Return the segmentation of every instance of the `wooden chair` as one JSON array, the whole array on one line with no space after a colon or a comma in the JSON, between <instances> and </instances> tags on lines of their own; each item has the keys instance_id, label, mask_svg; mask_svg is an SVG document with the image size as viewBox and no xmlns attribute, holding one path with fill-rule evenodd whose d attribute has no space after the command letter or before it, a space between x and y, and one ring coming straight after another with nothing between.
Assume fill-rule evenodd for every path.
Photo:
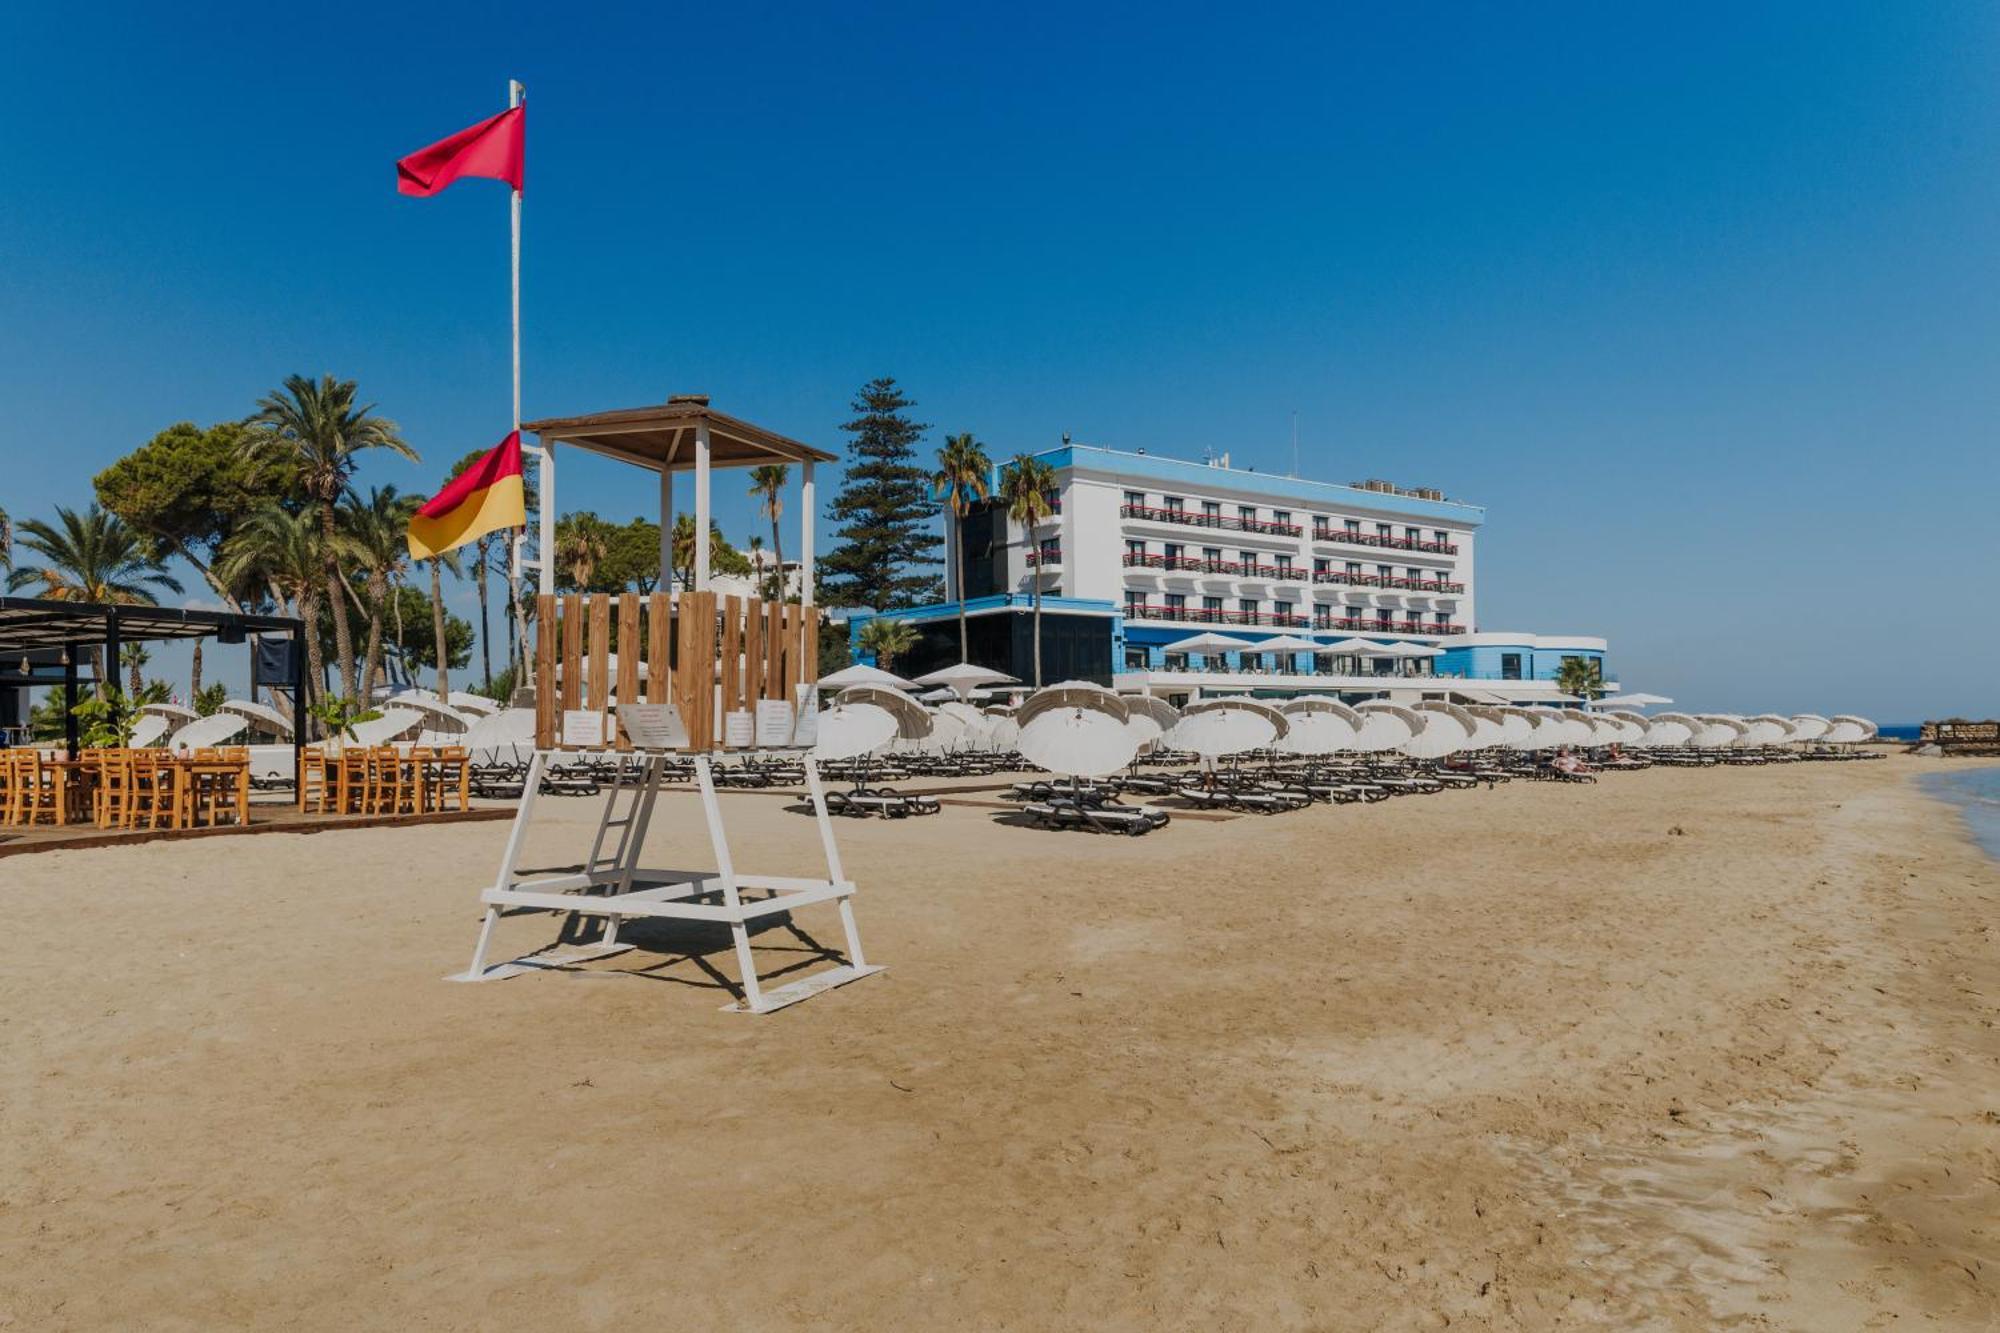
<instances>
[{"instance_id":1,"label":"wooden chair","mask_svg":"<svg viewBox=\"0 0 2000 1333\"><path fill-rule=\"evenodd\" d=\"M407 767L411 813L426 813L432 806L436 777L437 753L433 747L420 745L411 747L407 759Z\"/></svg>"},{"instance_id":2,"label":"wooden chair","mask_svg":"<svg viewBox=\"0 0 2000 1333\"><path fill-rule=\"evenodd\" d=\"M315 747L306 747L300 755L301 769L297 776L298 807L303 812L325 813L332 805L334 798L328 776L328 758L322 751Z\"/></svg>"},{"instance_id":3,"label":"wooden chair","mask_svg":"<svg viewBox=\"0 0 2000 1333\"><path fill-rule=\"evenodd\" d=\"M81 757L87 767L81 771L91 784L92 817L99 828L121 828L133 826L136 804L136 791L135 750L105 748L84 751Z\"/></svg>"},{"instance_id":4,"label":"wooden chair","mask_svg":"<svg viewBox=\"0 0 2000 1333\"><path fill-rule=\"evenodd\" d=\"M419 769L393 745L385 745L373 751L370 764L371 808L374 813L398 814L415 811L418 797Z\"/></svg>"},{"instance_id":5,"label":"wooden chair","mask_svg":"<svg viewBox=\"0 0 2000 1333\"><path fill-rule=\"evenodd\" d=\"M465 746L446 746L437 751L437 796L436 809L445 809L446 796L455 793L455 809L462 811L469 808L469 752Z\"/></svg>"},{"instance_id":6,"label":"wooden chair","mask_svg":"<svg viewBox=\"0 0 2000 1333\"><path fill-rule=\"evenodd\" d=\"M371 754L368 748L350 743L339 755L336 807L340 813L365 813L369 809L371 797L370 779L371 769Z\"/></svg>"},{"instance_id":7,"label":"wooden chair","mask_svg":"<svg viewBox=\"0 0 2000 1333\"><path fill-rule=\"evenodd\" d=\"M39 751L30 749L20 753L15 761L14 776L14 794L11 823L29 826L42 822L43 815L51 825L58 822L56 774L46 763Z\"/></svg>"},{"instance_id":8,"label":"wooden chair","mask_svg":"<svg viewBox=\"0 0 2000 1333\"><path fill-rule=\"evenodd\" d=\"M164 751L137 750L128 752L121 762L129 784L127 826L141 826L151 829L184 827L191 821L192 811L191 773L172 755Z\"/></svg>"},{"instance_id":9,"label":"wooden chair","mask_svg":"<svg viewBox=\"0 0 2000 1333\"><path fill-rule=\"evenodd\" d=\"M0 750L0 826L14 826L19 822L16 807L21 789L20 773L22 752L12 749Z\"/></svg>"}]
</instances>

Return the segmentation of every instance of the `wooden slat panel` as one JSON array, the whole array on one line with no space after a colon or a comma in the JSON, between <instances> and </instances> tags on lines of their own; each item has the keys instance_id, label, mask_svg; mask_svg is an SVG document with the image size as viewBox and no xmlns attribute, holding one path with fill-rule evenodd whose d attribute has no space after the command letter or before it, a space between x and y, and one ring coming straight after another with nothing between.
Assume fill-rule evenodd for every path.
<instances>
[{"instance_id":1,"label":"wooden slat panel","mask_svg":"<svg viewBox=\"0 0 2000 1333\"><path fill-rule=\"evenodd\" d=\"M594 594L587 597L588 613L588 690L587 705L593 712L606 713L610 686L609 662L610 642L611 597L607 594Z\"/></svg>"},{"instance_id":2,"label":"wooden slat panel","mask_svg":"<svg viewBox=\"0 0 2000 1333\"><path fill-rule=\"evenodd\" d=\"M540 595L537 599L534 654L535 658L536 746L545 749L553 746L559 701L555 682L559 626L557 622L557 599L552 595Z\"/></svg>"},{"instance_id":3,"label":"wooden slat panel","mask_svg":"<svg viewBox=\"0 0 2000 1333\"><path fill-rule=\"evenodd\" d=\"M721 688L722 709L725 713L741 708L740 689L741 675L740 660L741 640L740 619L742 612L742 599L732 595L721 600L722 620L718 665L718 678Z\"/></svg>"},{"instance_id":4,"label":"wooden slat panel","mask_svg":"<svg viewBox=\"0 0 2000 1333\"><path fill-rule=\"evenodd\" d=\"M562 646L559 670L561 678L561 708L566 711L579 708L583 679L583 639L584 615L583 598L577 594L568 594L562 598Z\"/></svg>"},{"instance_id":5,"label":"wooden slat panel","mask_svg":"<svg viewBox=\"0 0 2000 1333\"><path fill-rule=\"evenodd\" d=\"M630 592L620 595L617 616L618 667L616 675L616 694L620 703L637 702L639 697L640 621L640 597ZM621 729L618 738L618 748L629 750L630 746Z\"/></svg>"},{"instance_id":6,"label":"wooden slat panel","mask_svg":"<svg viewBox=\"0 0 2000 1333\"><path fill-rule=\"evenodd\" d=\"M802 622L800 679L802 683L816 682L818 678L818 640L819 630L817 610L802 607L800 611Z\"/></svg>"},{"instance_id":7,"label":"wooden slat panel","mask_svg":"<svg viewBox=\"0 0 2000 1333\"><path fill-rule=\"evenodd\" d=\"M765 665L764 687L767 697L777 698L785 697L783 678L783 603L768 602L764 605Z\"/></svg>"},{"instance_id":8,"label":"wooden slat panel","mask_svg":"<svg viewBox=\"0 0 2000 1333\"><path fill-rule=\"evenodd\" d=\"M717 599L713 592L694 593L695 603L693 610L695 621L696 655L689 669L701 727L700 749L714 749L718 740L714 718L717 677Z\"/></svg>"},{"instance_id":9,"label":"wooden slat panel","mask_svg":"<svg viewBox=\"0 0 2000 1333\"><path fill-rule=\"evenodd\" d=\"M657 704L666 702L669 697L669 677L671 657L671 635L673 623L670 596L656 591L648 601L648 680L646 702Z\"/></svg>"},{"instance_id":10,"label":"wooden slat panel","mask_svg":"<svg viewBox=\"0 0 2000 1333\"><path fill-rule=\"evenodd\" d=\"M757 599L750 599L747 605L744 622L743 650L744 672L743 694L747 705L754 710L755 702L765 696L764 626L765 604Z\"/></svg>"}]
</instances>

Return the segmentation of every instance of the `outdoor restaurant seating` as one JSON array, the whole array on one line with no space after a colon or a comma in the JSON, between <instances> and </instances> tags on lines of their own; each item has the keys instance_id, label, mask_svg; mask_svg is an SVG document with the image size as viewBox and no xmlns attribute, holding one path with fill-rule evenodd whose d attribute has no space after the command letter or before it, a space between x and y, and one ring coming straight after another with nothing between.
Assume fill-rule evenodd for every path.
<instances>
[{"instance_id":1,"label":"outdoor restaurant seating","mask_svg":"<svg viewBox=\"0 0 2000 1333\"><path fill-rule=\"evenodd\" d=\"M404 752L393 745L363 746L350 744L334 755L313 747L305 752L298 787L299 809L312 813L379 814L419 814L468 809L471 784L469 751L463 746L415 746Z\"/></svg>"}]
</instances>

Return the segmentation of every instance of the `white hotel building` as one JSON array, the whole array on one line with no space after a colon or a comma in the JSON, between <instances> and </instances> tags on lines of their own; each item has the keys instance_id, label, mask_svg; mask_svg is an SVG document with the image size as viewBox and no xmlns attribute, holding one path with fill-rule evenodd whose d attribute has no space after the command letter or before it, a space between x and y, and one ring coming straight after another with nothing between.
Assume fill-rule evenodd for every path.
<instances>
[{"instance_id":1,"label":"white hotel building","mask_svg":"<svg viewBox=\"0 0 2000 1333\"><path fill-rule=\"evenodd\" d=\"M1179 699L1221 693L1440 696L1452 691L1524 701L1556 697L1552 679L1564 656L1604 659L1606 644L1597 638L1482 632L1476 617L1475 548L1485 511L1430 489L1406 489L1375 480L1343 486L1229 467L1227 458L1201 463L1095 447L1067 445L1040 455L1057 473L1060 510L1031 537L994 505L980 506L964 525L944 604L897 614L921 629L920 648L906 664L913 673L957 659L957 598L964 596L975 660L1032 679L1025 621L1035 583L1043 593L1044 680L1082 677ZM1325 645L1350 640L1435 646L1441 653L1427 658L1373 658L1256 650L1254 643L1282 637ZM1250 641L1252 647L1210 655L1169 651L1174 643L1205 631Z\"/></svg>"}]
</instances>

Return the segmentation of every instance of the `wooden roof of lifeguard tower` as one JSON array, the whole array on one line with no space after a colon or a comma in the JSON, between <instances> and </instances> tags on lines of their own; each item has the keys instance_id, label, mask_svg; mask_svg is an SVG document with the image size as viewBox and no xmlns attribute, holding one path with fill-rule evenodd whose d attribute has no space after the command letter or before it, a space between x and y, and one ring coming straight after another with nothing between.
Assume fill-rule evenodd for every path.
<instances>
[{"instance_id":1,"label":"wooden roof of lifeguard tower","mask_svg":"<svg viewBox=\"0 0 2000 1333\"><path fill-rule=\"evenodd\" d=\"M710 464L717 467L747 467L771 463L836 461L838 456L711 408L707 395L691 394L671 396L665 404L524 422L521 429L539 436L546 442L568 444L654 470L683 471L696 467L694 444L696 428L706 425L711 449Z\"/></svg>"}]
</instances>

